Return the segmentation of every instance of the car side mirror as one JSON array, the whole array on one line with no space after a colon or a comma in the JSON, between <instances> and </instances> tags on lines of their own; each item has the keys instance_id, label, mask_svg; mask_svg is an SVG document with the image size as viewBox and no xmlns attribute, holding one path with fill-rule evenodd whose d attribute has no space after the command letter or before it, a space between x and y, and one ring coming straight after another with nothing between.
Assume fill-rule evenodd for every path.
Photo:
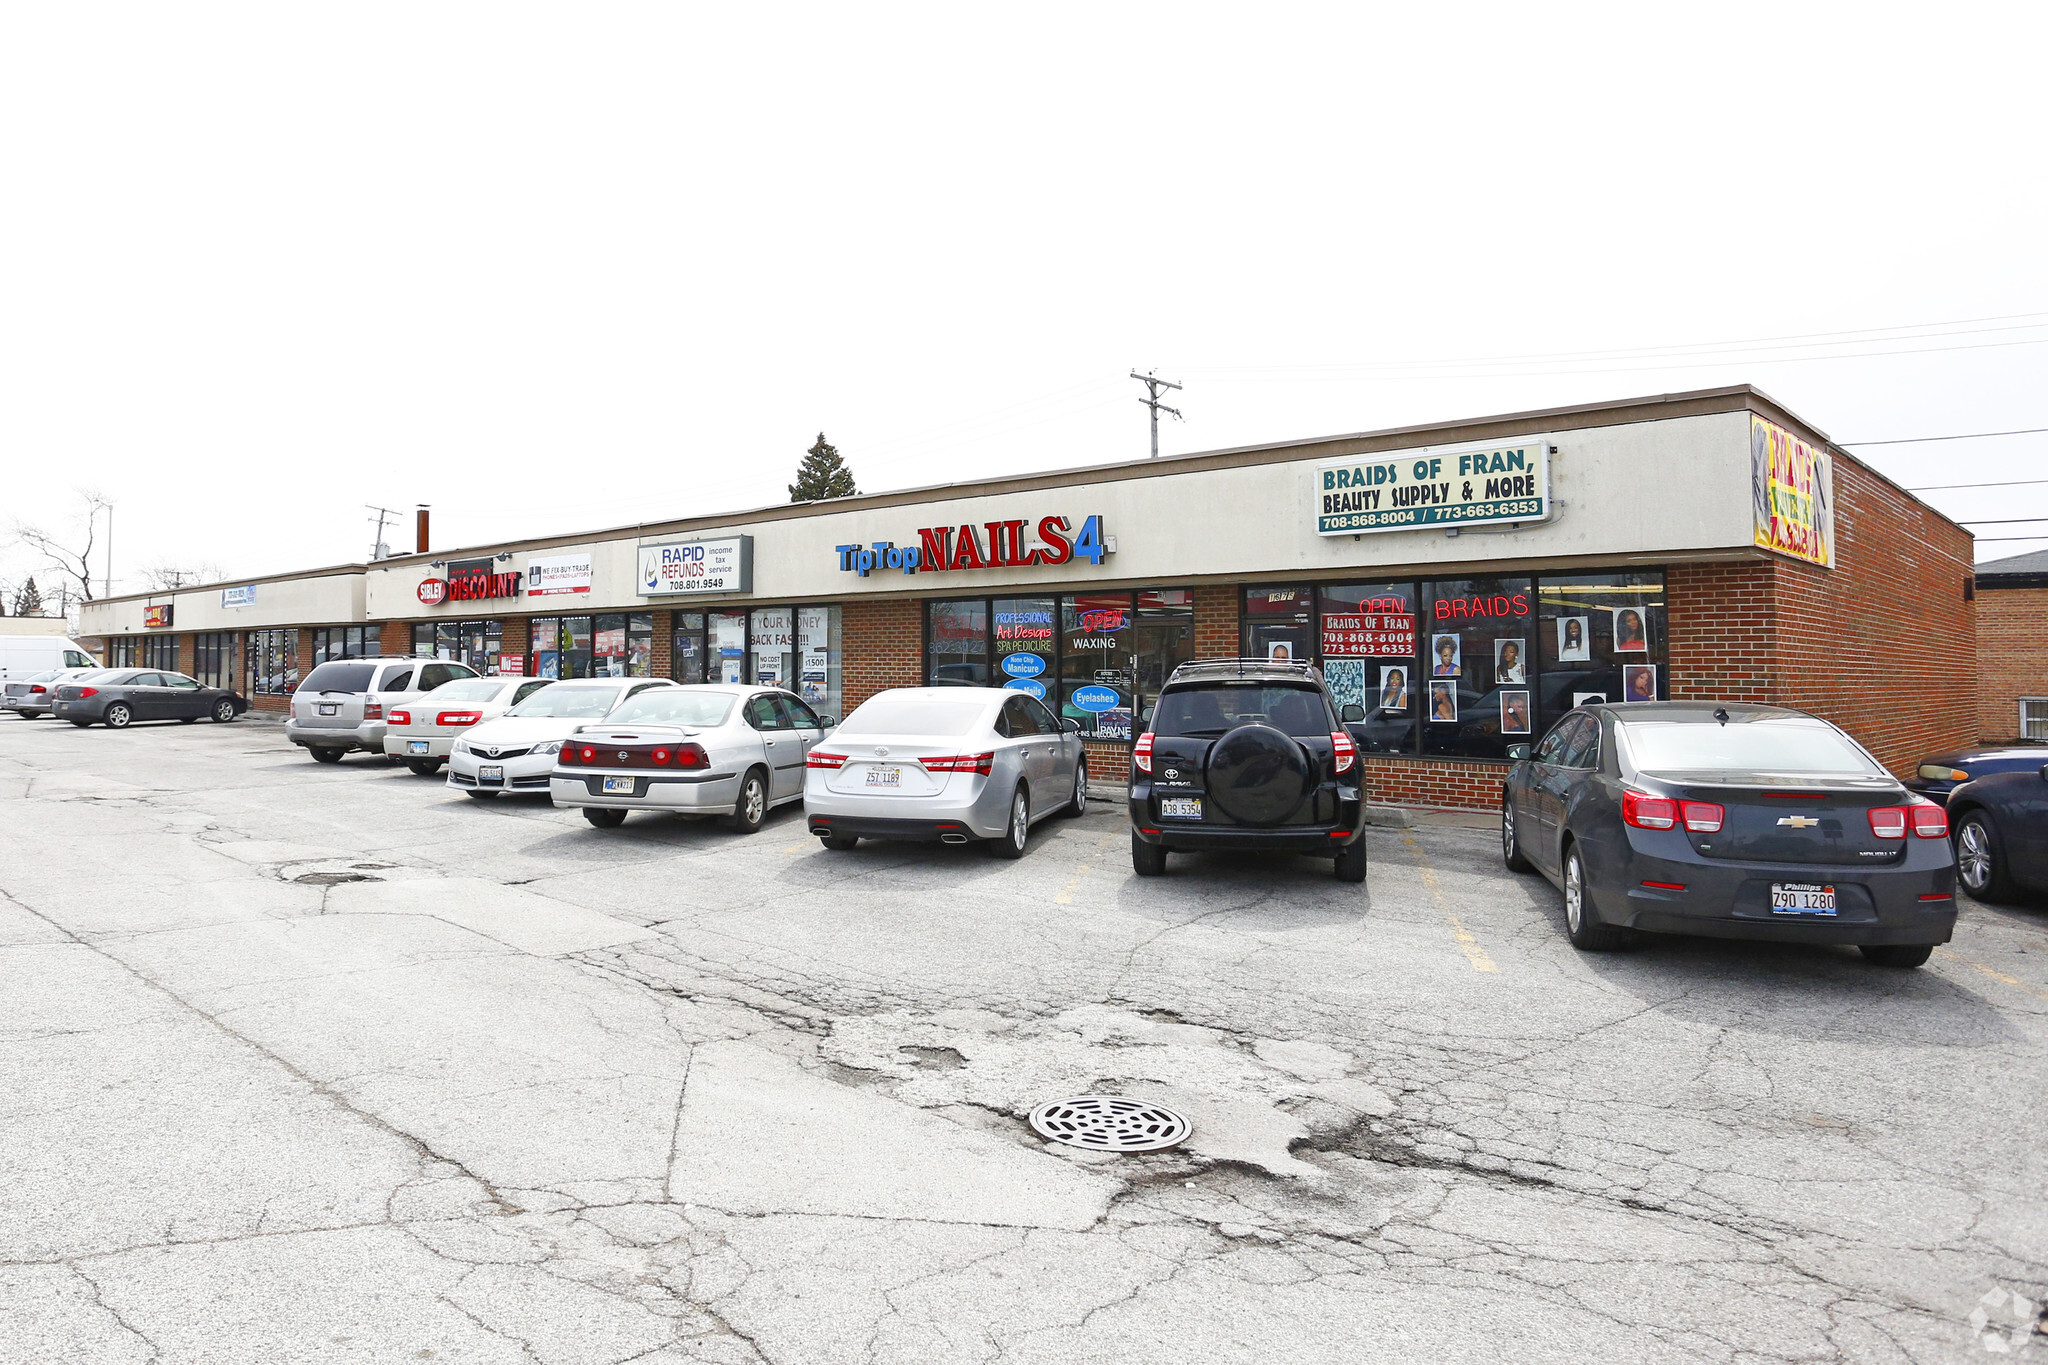
<instances>
[{"instance_id":1,"label":"car side mirror","mask_svg":"<svg viewBox=\"0 0 2048 1365\"><path fill-rule=\"evenodd\" d=\"M819 716L818 721L820 729L830 729L835 728L839 722L836 717L828 716Z\"/></svg>"},{"instance_id":2,"label":"car side mirror","mask_svg":"<svg viewBox=\"0 0 2048 1365\"><path fill-rule=\"evenodd\" d=\"M1518 743L1508 746L1506 753L1510 760L1526 760L1531 756L1532 748L1528 743Z\"/></svg>"},{"instance_id":3,"label":"car side mirror","mask_svg":"<svg viewBox=\"0 0 2048 1365\"><path fill-rule=\"evenodd\" d=\"M2044 764L2040 771L2040 775L2044 781L2048 781L2048 764Z\"/></svg>"},{"instance_id":4,"label":"car side mirror","mask_svg":"<svg viewBox=\"0 0 2048 1365\"><path fill-rule=\"evenodd\" d=\"M1070 718L1062 718L1061 726L1063 733L1080 733L1082 727L1077 720ZM2044 769L2044 775L2048 775L2048 769Z\"/></svg>"},{"instance_id":5,"label":"car side mirror","mask_svg":"<svg viewBox=\"0 0 2048 1365\"><path fill-rule=\"evenodd\" d=\"M1366 718L1364 708L1356 703L1348 703L1341 708L1340 717L1341 721L1346 724L1363 722Z\"/></svg>"}]
</instances>

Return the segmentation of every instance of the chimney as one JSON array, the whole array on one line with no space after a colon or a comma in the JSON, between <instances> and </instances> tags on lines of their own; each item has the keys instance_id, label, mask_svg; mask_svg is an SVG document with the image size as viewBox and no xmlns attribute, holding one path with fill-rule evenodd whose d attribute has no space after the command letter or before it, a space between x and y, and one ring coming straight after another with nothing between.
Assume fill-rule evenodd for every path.
<instances>
[{"instance_id":1,"label":"chimney","mask_svg":"<svg viewBox=\"0 0 2048 1365\"><path fill-rule=\"evenodd\" d=\"M421 504L416 507L416 553L423 554L429 552L430 547L429 526L429 505Z\"/></svg>"}]
</instances>

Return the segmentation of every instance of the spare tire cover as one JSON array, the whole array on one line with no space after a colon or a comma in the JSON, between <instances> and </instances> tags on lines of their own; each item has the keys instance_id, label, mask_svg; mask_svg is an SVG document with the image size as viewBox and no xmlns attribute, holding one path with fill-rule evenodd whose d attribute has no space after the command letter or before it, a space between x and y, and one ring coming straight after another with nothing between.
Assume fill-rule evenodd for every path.
<instances>
[{"instance_id":1,"label":"spare tire cover","mask_svg":"<svg viewBox=\"0 0 2048 1365\"><path fill-rule=\"evenodd\" d=\"M1292 815L1311 793L1315 775L1310 756L1301 744L1280 729L1264 724L1249 724L1230 731L1212 745L1205 768L1209 798L1233 819L1249 825L1276 825Z\"/></svg>"}]
</instances>

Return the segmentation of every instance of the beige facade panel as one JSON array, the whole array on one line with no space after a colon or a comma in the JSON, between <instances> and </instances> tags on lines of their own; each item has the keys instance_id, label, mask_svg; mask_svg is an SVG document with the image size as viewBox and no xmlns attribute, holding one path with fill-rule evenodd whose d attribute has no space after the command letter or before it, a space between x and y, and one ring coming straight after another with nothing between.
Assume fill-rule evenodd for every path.
<instances>
[{"instance_id":1,"label":"beige facade panel","mask_svg":"<svg viewBox=\"0 0 2048 1365\"><path fill-rule=\"evenodd\" d=\"M170 632L234 631L303 624L343 624L365 620L365 574L359 571L302 578L280 578L226 588L218 585L93 602L83 606L81 632L93 636L151 633L144 626L145 613L150 606L169 604L174 608ZM246 605L228 606L224 602L254 595Z\"/></svg>"}]
</instances>

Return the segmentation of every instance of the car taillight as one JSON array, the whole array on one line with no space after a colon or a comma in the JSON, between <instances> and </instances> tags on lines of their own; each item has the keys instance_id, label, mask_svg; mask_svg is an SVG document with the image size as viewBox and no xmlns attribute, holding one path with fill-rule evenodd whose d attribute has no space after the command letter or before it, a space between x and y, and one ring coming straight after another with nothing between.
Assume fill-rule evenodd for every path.
<instances>
[{"instance_id":1,"label":"car taillight","mask_svg":"<svg viewBox=\"0 0 2048 1365\"><path fill-rule=\"evenodd\" d=\"M384 712L383 704L375 702L365 702L363 717L365 721L382 719Z\"/></svg>"},{"instance_id":2,"label":"car taillight","mask_svg":"<svg viewBox=\"0 0 2048 1365\"><path fill-rule=\"evenodd\" d=\"M573 764L576 760L576 752L573 747L565 745L560 748L557 761L562 764Z\"/></svg>"},{"instance_id":3,"label":"car taillight","mask_svg":"<svg viewBox=\"0 0 2048 1365\"><path fill-rule=\"evenodd\" d=\"M1967 771L1951 768L1944 765L1922 764L1918 770L1919 777L1931 781L1946 781L1959 783L1968 780L1969 776Z\"/></svg>"},{"instance_id":4,"label":"car taillight","mask_svg":"<svg viewBox=\"0 0 2048 1365\"><path fill-rule=\"evenodd\" d=\"M478 724L482 719L481 711L453 711L440 713L436 719L436 725L446 727L463 727ZM394 720L400 713L393 712Z\"/></svg>"},{"instance_id":5,"label":"car taillight","mask_svg":"<svg viewBox=\"0 0 2048 1365\"><path fill-rule=\"evenodd\" d=\"M1657 830L1671 829L1676 823L1678 816L1678 803L1671 799L1651 796L1645 793L1625 789L1623 793L1622 813L1625 824L1639 828Z\"/></svg>"},{"instance_id":6,"label":"car taillight","mask_svg":"<svg viewBox=\"0 0 2048 1365\"><path fill-rule=\"evenodd\" d=\"M1933 802L1921 800L1908 807L1914 834L1922 839L1944 839L1948 837L1948 825L1945 808Z\"/></svg>"},{"instance_id":7,"label":"car taillight","mask_svg":"<svg viewBox=\"0 0 2048 1365\"><path fill-rule=\"evenodd\" d=\"M1909 821L1907 809L1901 807L1872 808L1868 812L1868 819L1873 834L1880 839L1904 839Z\"/></svg>"},{"instance_id":8,"label":"car taillight","mask_svg":"<svg viewBox=\"0 0 2048 1365\"><path fill-rule=\"evenodd\" d=\"M656 748L652 754L652 761L658 765L664 765L668 763L670 756L669 751L664 748Z\"/></svg>"},{"instance_id":9,"label":"car taillight","mask_svg":"<svg viewBox=\"0 0 2048 1365\"><path fill-rule=\"evenodd\" d=\"M693 743L686 743L677 746L674 752L674 760L677 766L687 768L701 768L709 766L708 754L700 745Z\"/></svg>"},{"instance_id":10,"label":"car taillight","mask_svg":"<svg viewBox=\"0 0 2048 1365\"><path fill-rule=\"evenodd\" d=\"M42 685L32 685L30 689L32 694L38 694L47 692L47 688Z\"/></svg>"},{"instance_id":11,"label":"car taillight","mask_svg":"<svg viewBox=\"0 0 2048 1365\"><path fill-rule=\"evenodd\" d=\"M391 712L389 719L390 725L407 726L413 724L409 711L401 709L396 709Z\"/></svg>"},{"instance_id":12,"label":"car taillight","mask_svg":"<svg viewBox=\"0 0 2048 1365\"><path fill-rule=\"evenodd\" d=\"M74 699L84 699L98 694L98 689L93 687L84 687L77 690Z\"/></svg>"},{"instance_id":13,"label":"car taillight","mask_svg":"<svg viewBox=\"0 0 2048 1365\"><path fill-rule=\"evenodd\" d=\"M1725 807L1715 803L1687 801L1681 803L1681 817L1687 831L1713 833L1722 830L1725 817Z\"/></svg>"},{"instance_id":14,"label":"car taillight","mask_svg":"<svg viewBox=\"0 0 2048 1365\"><path fill-rule=\"evenodd\" d=\"M1148 731L1137 740L1133 750L1133 763L1137 770L1148 774L1153 771L1153 752L1154 734Z\"/></svg>"},{"instance_id":15,"label":"car taillight","mask_svg":"<svg viewBox=\"0 0 2048 1365\"><path fill-rule=\"evenodd\" d=\"M1356 761L1356 746L1347 733L1340 731L1331 733L1330 737L1333 745L1336 773L1343 773L1350 770Z\"/></svg>"},{"instance_id":16,"label":"car taillight","mask_svg":"<svg viewBox=\"0 0 2048 1365\"><path fill-rule=\"evenodd\" d=\"M979 754L955 755L923 758L920 762L928 772L968 772L984 775L991 774L994 758L994 752L986 752Z\"/></svg>"},{"instance_id":17,"label":"car taillight","mask_svg":"<svg viewBox=\"0 0 2048 1365\"><path fill-rule=\"evenodd\" d=\"M806 768L837 770L843 768L848 756L838 753L814 749L806 756Z\"/></svg>"},{"instance_id":18,"label":"car taillight","mask_svg":"<svg viewBox=\"0 0 2048 1365\"><path fill-rule=\"evenodd\" d=\"M580 751L580 758L582 762L587 763L595 762L596 756L596 751L591 747L583 747Z\"/></svg>"}]
</instances>

